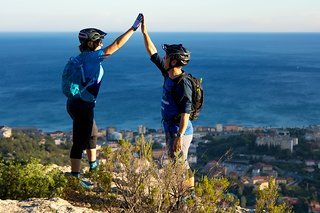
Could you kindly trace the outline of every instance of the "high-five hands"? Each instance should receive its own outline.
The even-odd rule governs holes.
[[[143,19],[143,15],[141,12],[137,17],[135,21],[132,26],[133,30],[136,31],[140,26]]]

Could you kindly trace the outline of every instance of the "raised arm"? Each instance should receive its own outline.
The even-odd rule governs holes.
[[[121,48],[129,39],[140,25],[142,20],[143,15],[141,14],[139,14],[131,28],[129,29],[123,34],[116,39],[115,40],[115,41],[104,49],[104,52],[106,56],[108,56],[112,54]]]
[[[157,53],[157,50],[150,37],[147,31],[147,30],[146,26],[145,21],[143,16],[141,29],[144,39],[144,41],[146,49],[149,55],[151,56],[156,53]]]

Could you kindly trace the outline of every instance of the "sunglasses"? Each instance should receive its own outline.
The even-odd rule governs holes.
[[[102,43],[102,39],[98,39],[92,42],[94,42],[94,43],[98,44]]]

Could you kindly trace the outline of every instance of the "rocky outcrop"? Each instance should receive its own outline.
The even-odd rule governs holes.
[[[89,208],[80,207],[76,207],[72,205],[68,202],[60,198],[53,198],[47,199],[41,198],[33,198],[22,201],[12,200],[0,200],[0,212],[8,212],[31,213],[45,213],[49,212],[66,213],[66,212],[71,213],[69,212],[76,213],[83,213],[98,212],[100,211],[95,211]]]

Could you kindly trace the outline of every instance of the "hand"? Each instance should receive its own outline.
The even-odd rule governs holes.
[[[132,26],[133,30],[136,31],[139,27],[141,24],[143,18],[143,14],[141,12],[136,19]]]
[[[182,150],[182,138],[180,137],[176,137],[174,142],[173,147],[174,152],[178,152]]]

